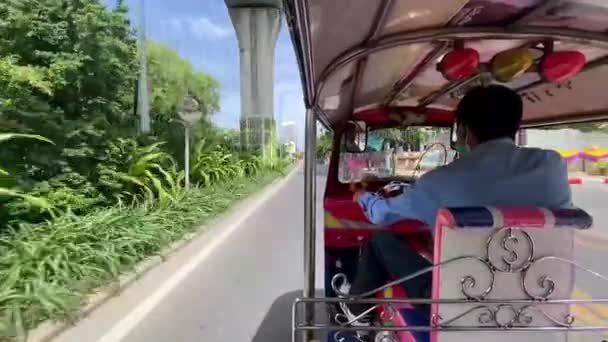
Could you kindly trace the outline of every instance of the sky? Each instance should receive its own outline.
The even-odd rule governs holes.
[[[213,116],[214,122],[223,127],[237,128],[239,126],[240,106],[239,52],[237,39],[226,7],[223,0],[145,0],[146,33],[149,39],[159,41],[177,50],[180,55],[191,62],[196,70],[209,73],[221,83],[221,110]],[[275,117],[278,126],[282,122],[295,122],[298,129],[298,145],[302,147],[304,120],[305,113],[298,68],[288,31],[283,19],[275,52],[274,87]],[[133,25],[139,24],[139,0],[127,0]],[[117,0],[103,0],[108,6],[113,6]]]

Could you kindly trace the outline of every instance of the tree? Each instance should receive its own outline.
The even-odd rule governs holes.
[[[37,73],[31,75],[34,81],[46,82],[44,89],[33,88],[33,93],[48,102],[52,108],[58,108],[70,119],[80,118],[85,114],[108,115],[112,118],[123,115],[132,105],[132,95],[137,69],[136,48],[126,14],[126,8],[121,4],[112,12],[98,0],[8,0],[0,4],[0,18],[3,22],[0,26],[0,57],[13,57],[13,62],[20,66],[35,66]]]
[[[384,139],[393,145],[402,145],[414,151],[419,151],[420,145],[427,142],[431,135],[428,129],[417,127],[410,127],[406,128],[390,128],[373,131],[373,134]]]
[[[328,157],[332,149],[333,145],[333,135],[330,131],[325,131],[318,137],[317,142],[317,158],[320,159],[324,159]]]
[[[0,114],[2,118],[0,132],[16,132],[42,135],[54,141],[56,146],[41,146],[35,150],[20,142],[0,150],[0,156],[25,189],[32,187],[37,182],[49,179],[61,173],[76,171],[88,177],[98,162],[98,153],[113,136],[133,131],[134,118],[130,109],[133,105],[133,93],[137,69],[136,47],[128,20],[126,8],[122,2],[112,11],[98,0],[8,0],[0,2]]]
[[[139,65],[136,42],[129,22],[125,1],[119,0],[115,8],[110,9],[100,0],[2,0],[0,4],[0,133],[20,133],[44,136],[53,141],[55,145],[19,141],[1,146],[0,159],[4,167],[1,173],[11,175],[14,181],[10,189],[19,189],[21,193],[58,199],[73,209],[83,212],[100,203],[109,204],[114,200],[111,193],[101,188],[103,166],[112,165],[114,158],[121,164],[127,158],[111,157],[119,141],[125,141],[125,146],[146,146],[162,141],[167,143],[153,145],[182,161],[183,155],[183,127],[172,119],[177,119],[176,104],[186,95],[196,96],[202,104],[201,110],[208,117],[219,109],[219,83],[209,75],[194,70],[191,63],[180,57],[175,50],[158,43],[149,42],[149,71],[152,93],[152,108],[155,131],[147,136],[138,135],[134,104]],[[203,120],[195,130],[198,136],[216,134],[216,128],[207,120]],[[26,217],[30,214],[17,203],[18,210]],[[9,206],[5,203],[0,209],[0,217],[4,213]],[[41,215],[33,215],[25,221],[36,221]],[[217,138],[223,144],[225,138]],[[8,222],[1,217],[0,222]]]
[[[167,141],[167,148],[179,164],[183,164],[183,152],[184,130],[182,125],[178,121],[177,106],[186,95],[193,96],[198,99],[201,106],[200,110],[204,115],[203,119],[198,123],[193,132],[196,139],[203,137],[207,138],[214,133],[215,128],[209,120],[210,116],[219,110],[220,90],[219,82],[206,73],[194,71],[192,64],[178,55],[176,50],[154,41],[148,41],[147,45],[149,81],[151,86],[151,112],[153,123],[153,131],[163,140]]]
[[[211,115],[219,110],[219,82],[207,74],[194,71],[192,64],[178,55],[176,50],[156,42],[151,41],[147,42],[148,63],[148,69],[151,85],[151,110],[155,118],[159,119],[163,117],[173,118],[176,113],[176,107],[185,95],[193,96],[198,99],[202,106],[201,111],[206,115]]]

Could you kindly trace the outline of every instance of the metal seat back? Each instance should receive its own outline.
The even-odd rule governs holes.
[[[546,304],[546,300],[570,298],[575,281],[574,250],[574,231],[592,226],[592,216],[579,209],[514,208],[472,207],[467,208],[446,208],[439,211],[436,225],[434,259],[435,268],[433,272],[433,299],[467,299],[467,302],[452,304],[433,304],[431,308],[431,324],[442,329],[431,333],[431,342],[464,342],[477,341],[510,342],[516,337],[522,340],[544,342],[566,341],[566,331],[550,331],[554,327],[566,327],[573,324],[569,304]],[[472,334],[469,330],[492,327],[507,330],[523,330],[534,327],[546,327],[547,331],[524,331],[517,335],[483,331]]]

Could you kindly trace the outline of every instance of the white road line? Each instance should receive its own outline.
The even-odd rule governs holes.
[[[296,172],[298,168],[297,166],[280,184],[257,199],[255,203],[251,205],[240,213],[240,218],[222,231],[215,239],[211,241],[188,262],[175,272],[173,276],[159,286],[153,294],[147,298],[132,310],[100,338],[97,342],[119,342],[129,334],[156,306],[186,278],[219,246],[235,231],[263,204],[287,184],[289,180]]]

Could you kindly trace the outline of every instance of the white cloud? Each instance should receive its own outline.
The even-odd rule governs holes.
[[[190,34],[200,39],[207,40],[221,40],[234,34],[233,29],[229,26],[223,24],[217,23],[206,17],[188,18],[181,17],[183,18],[173,18],[169,20],[169,26],[176,31],[181,31],[185,30]]]
[[[217,40],[222,39],[228,37],[233,34],[233,29],[227,26],[222,25],[214,23],[209,19],[205,17],[201,17],[190,21],[190,28],[193,34],[201,38],[205,38],[213,40]]]

